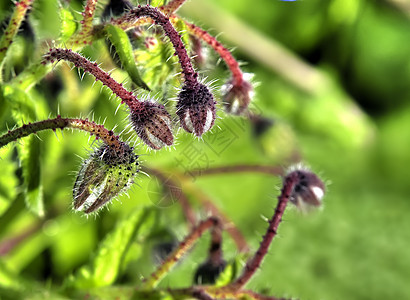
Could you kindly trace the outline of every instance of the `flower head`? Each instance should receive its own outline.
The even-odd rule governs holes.
[[[136,107],[130,106],[130,116],[132,124],[138,136],[151,148],[157,150],[165,146],[169,146],[173,144],[173,135],[171,129],[171,117],[163,105],[156,103],[147,101],[142,103],[142,106]]]
[[[236,84],[231,78],[222,88],[222,96],[225,109],[228,113],[235,114],[239,115],[245,111],[251,101],[253,92],[253,88],[250,82],[244,79],[242,80],[240,84]]]
[[[314,173],[309,170],[300,167],[296,167],[293,171],[289,172],[287,176],[292,176],[296,175],[298,179],[297,183],[294,188],[292,192],[290,197],[290,201],[298,207],[302,209],[308,206],[320,206],[322,202],[322,199],[325,193],[325,185],[321,179]]]
[[[110,145],[104,144],[91,154],[89,158],[84,161],[77,176],[73,189],[74,207],[75,210],[83,211],[87,214],[96,211],[128,188],[133,182],[135,176],[138,171],[138,156],[133,153],[133,148],[121,141],[118,145]]]
[[[194,134],[199,137],[213,126],[216,116],[216,109],[215,107],[216,103],[212,94],[206,85],[199,83],[193,86],[186,84],[183,87],[178,97],[177,110],[176,114],[179,116],[181,126],[187,131]]]

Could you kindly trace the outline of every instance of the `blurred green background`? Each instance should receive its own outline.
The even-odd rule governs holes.
[[[255,95],[251,110],[273,121],[273,126],[256,136],[254,125],[244,119],[227,115],[219,109],[215,130],[199,140],[179,130],[177,145],[172,150],[149,151],[141,143],[136,146],[144,164],[170,172],[224,165],[245,164],[287,165],[300,159],[321,175],[328,185],[322,210],[304,215],[293,208],[288,210],[263,265],[248,287],[271,295],[303,299],[410,299],[410,217],[409,185],[410,145],[410,1],[335,0],[331,1],[221,0],[191,0],[178,12],[181,16],[208,30],[229,48],[235,48],[233,55],[243,63],[242,69],[254,75]],[[33,299],[71,297],[58,292],[58,287],[83,264],[87,263],[101,240],[132,210],[153,207],[158,218],[156,229],[167,234],[147,234],[148,238],[133,241],[115,285],[131,285],[150,273],[155,262],[151,259],[153,244],[171,237],[180,239],[188,232],[178,205],[158,205],[158,185],[153,178],[141,175],[127,197],[123,196],[95,217],[87,218],[71,211],[71,188],[81,161],[76,155],[85,157],[92,142],[85,134],[41,133],[42,186],[47,220],[43,222],[24,207],[20,192],[13,146],[0,149],[0,243],[38,226],[23,242],[0,257],[0,297],[11,298],[15,295]],[[237,224],[255,251],[267,225],[261,216],[270,218],[275,206],[281,178],[257,174],[224,174],[191,179]],[[108,100],[111,94],[88,75],[80,82],[75,71],[71,72],[75,84],[59,81],[63,88],[55,94],[48,85],[52,76],[67,79],[60,68],[38,85],[30,95],[47,107],[44,113],[39,112],[39,118],[59,112],[65,116],[87,115],[91,111],[97,120],[107,118],[106,124],[109,129],[118,123],[121,130],[125,125],[126,114],[121,110],[114,116],[119,100]],[[50,43],[59,36],[59,20],[56,0],[39,0],[34,6],[31,19],[36,35],[37,50],[45,38]],[[182,287],[191,285],[194,269],[205,259],[208,236],[162,281],[161,286]],[[222,61],[209,49],[209,60],[200,70],[201,76],[217,80],[213,85],[218,96],[219,87],[230,77]],[[99,61],[108,58],[97,43],[83,52]],[[227,235],[224,246],[226,259],[232,259],[238,253]],[[1,1],[0,8],[2,19],[12,10],[9,1]],[[2,132],[14,124],[8,115],[1,114],[3,118],[0,127]],[[191,200],[200,217],[206,216],[196,198],[191,195]],[[98,298],[112,297],[109,292],[96,291]],[[71,1],[70,6],[80,11],[82,2]]]

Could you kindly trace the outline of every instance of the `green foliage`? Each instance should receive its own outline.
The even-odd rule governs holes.
[[[264,294],[308,299],[406,299],[409,294],[408,280],[410,276],[408,198],[410,124],[408,52],[410,27],[408,14],[387,1],[259,1],[197,1],[185,3],[180,14],[211,30],[211,34],[224,33],[219,40],[237,48],[233,54],[248,63],[242,68],[253,73],[257,88],[250,110],[271,120],[274,125],[258,135],[254,124],[246,118],[226,115],[220,108],[214,129],[199,141],[184,132],[178,133],[178,143],[169,151],[147,151],[132,134],[124,133],[123,137],[135,141],[142,165],[158,168],[183,187],[192,186],[207,196],[241,231],[253,250],[257,248],[267,225],[259,216],[269,217],[273,212],[280,178],[262,174],[243,173],[208,176],[191,175],[193,169],[203,170],[222,165],[286,165],[301,158],[330,181],[323,211],[304,216],[293,210],[288,210],[269,254],[255,277],[246,288]],[[160,284],[157,291],[143,291],[135,289],[155,268],[152,252],[154,240],[152,232],[167,229],[180,241],[188,232],[179,202],[158,180],[141,174],[129,193],[95,216],[85,218],[71,210],[72,188],[81,161],[75,156],[87,157],[87,145],[95,146],[94,138],[83,134],[73,135],[56,131],[30,136],[0,149],[0,299],[183,299],[189,297],[171,295],[167,287],[189,287],[198,262],[203,261],[210,242],[207,234]],[[81,27],[75,12],[80,10],[83,3],[71,1],[68,7],[57,7],[55,1],[36,1],[30,16],[38,42],[31,45],[19,34],[1,67],[0,100],[0,134],[11,128],[59,114],[74,116],[93,116],[97,120],[106,119],[106,127],[120,132],[126,129],[127,112],[114,113],[120,101],[91,77],[62,63],[57,67],[40,63],[45,41],[56,40],[57,45],[64,45]],[[121,69],[113,63],[103,39],[79,47],[84,56],[89,57],[130,90],[148,88],[172,110],[181,80],[172,47],[161,30],[146,25],[135,40],[117,27],[107,26],[102,36],[109,39],[121,63]],[[276,56],[250,41],[252,36],[229,26],[228,18],[232,13],[246,26],[264,34],[263,39],[268,42],[277,42],[323,80],[309,92],[303,88],[308,80],[300,70],[290,65],[274,69],[265,61],[278,61]],[[229,264],[215,285],[224,286],[241,273],[245,261],[228,235],[224,234],[223,252]],[[213,90],[219,102],[219,87],[229,79],[225,65],[217,63],[219,57],[203,44],[208,62],[200,72],[201,78],[218,79]],[[205,205],[198,194],[186,191],[197,216],[206,217]],[[190,53],[191,47],[185,24],[179,21],[176,25]],[[0,3],[1,20],[13,10],[9,0]],[[206,10],[208,2],[224,17],[213,19],[214,14]],[[289,71],[299,77],[303,84],[288,79]],[[188,178],[189,185],[178,179],[182,173]],[[151,37],[154,42],[150,48],[144,45]],[[152,5],[162,5],[164,1],[152,1]],[[101,10],[97,8],[95,26]]]
[[[139,243],[138,247],[142,248],[145,237],[152,226],[152,210],[138,208],[128,216],[119,222],[116,226],[100,244],[97,251],[89,264],[80,268],[73,277],[69,279],[68,285],[73,286],[78,289],[87,289],[104,286],[112,284],[120,273],[123,266],[125,256],[132,242],[138,238]],[[133,259],[137,259],[142,250],[133,249],[138,255],[134,255]]]
[[[105,29],[107,32],[107,37],[111,43],[113,48],[109,50],[112,51],[113,55],[119,59],[121,66],[128,74],[131,80],[139,87],[149,90],[149,87],[142,80],[138,70],[135,63],[131,44],[127,35],[123,30],[112,25],[108,25]]]

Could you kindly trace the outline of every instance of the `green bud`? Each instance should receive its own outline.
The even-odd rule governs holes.
[[[111,145],[104,144],[91,154],[89,158],[84,161],[77,176],[73,189],[74,207],[75,210],[82,211],[87,214],[95,211],[102,207],[118,195],[127,190],[132,183],[135,176],[138,171],[138,156],[133,153],[133,148],[121,141],[119,144]]]

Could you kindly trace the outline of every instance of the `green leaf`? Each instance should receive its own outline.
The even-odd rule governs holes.
[[[3,96],[6,101],[11,108],[12,113],[13,117],[20,126],[23,122],[34,121],[36,118],[36,113],[35,104],[27,94],[22,90],[11,85],[4,85],[2,89]]]
[[[150,3],[150,5],[154,7],[158,7],[166,4],[164,0],[152,0]]]
[[[239,258],[235,258],[230,262],[228,263],[223,271],[218,277],[215,283],[215,286],[223,286],[227,285],[236,277],[239,264]]]
[[[77,24],[73,15],[70,11],[64,8],[60,8],[60,15],[61,25],[60,38],[62,42],[65,42],[76,32],[77,28]]]
[[[41,141],[35,136],[32,135],[23,140],[19,145],[19,151],[21,164],[23,171],[24,184],[25,192],[25,200],[27,208],[34,213],[40,217],[44,217],[43,191],[41,181]]]
[[[2,261],[0,261],[0,287],[10,289],[17,290],[21,289],[25,286],[24,285],[21,281],[16,274],[12,273]]]
[[[122,67],[129,75],[132,81],[138,86],[147,90],[151,90],[142,79],[136,66],[132,48],[132,46],[126,33],[121,29],[112,25],[107,25],[106,30],[107,36],[113,47],[112,51],[115,56],[117,56],[120,61]]]
[[[138,208],[132,212],[129,216],[119,222],[113,230],[106,237],[100,244],[99,248],[90,263],[80,268],[74,277],[69,278],[68,284],[78,289],[86,289],[110,285],[114,282],[121,270],[125,256],[130,245],[137,235],[140,237],[145,237],[153,226],[153,215],[151,209],[142,209]],[[137,246],[142,248],[143,244],[139,243]]]
[[[25,203],[28,209],[40,217],[44,216],[43,194],[41,180],[41,149],[40,140],[33,136],[29,136],[21,141],[18,146],[22,170],[23,170]],[[37,110],[41,111],[41,103],[36,104],[25,92],[11,85],[5,85],[3,88],[3,93],[4,97],[11,107],[13,117],[19,126],[26,122],[36,120],[37,114]]]

